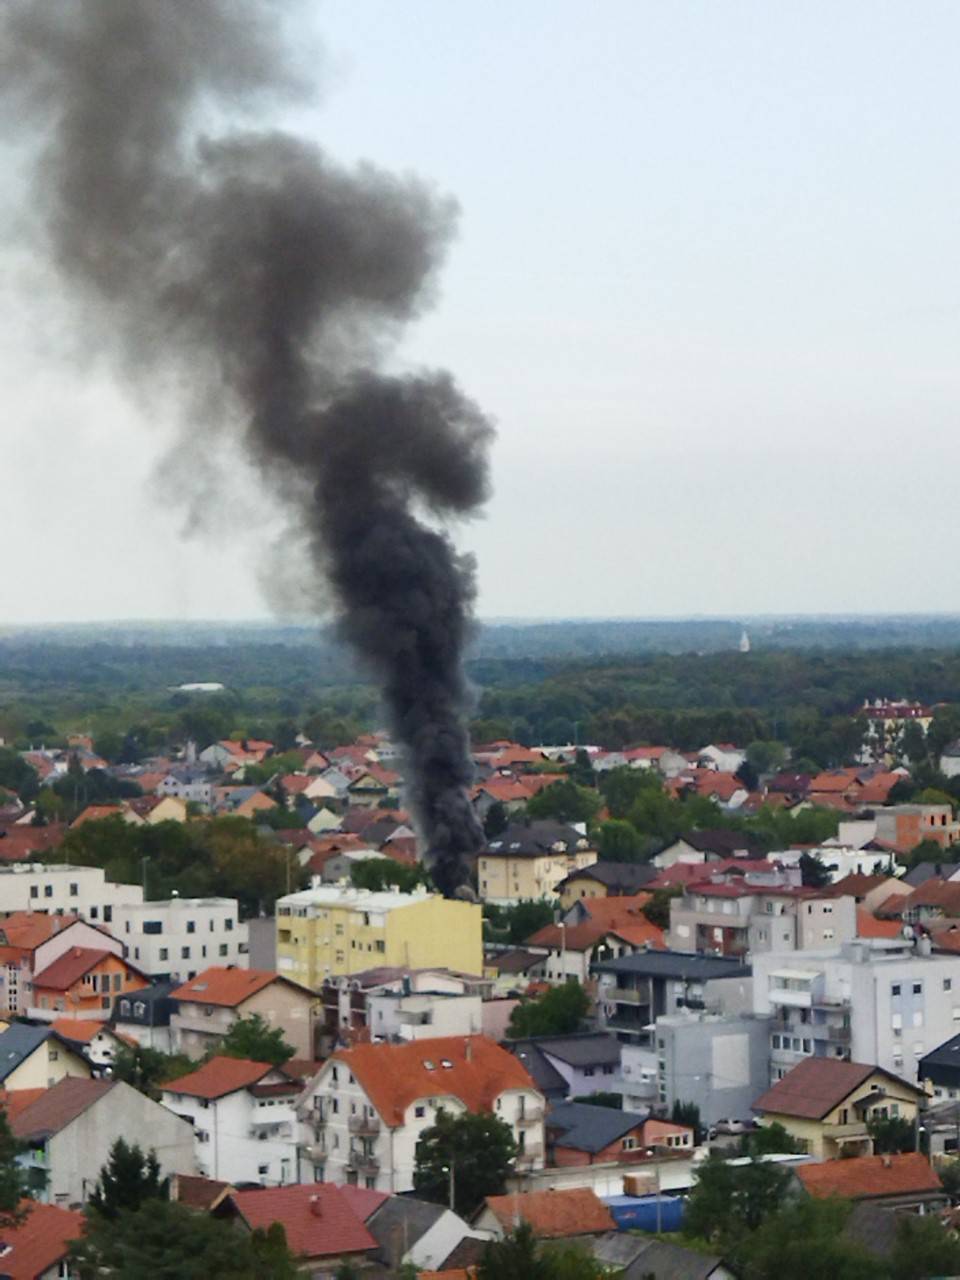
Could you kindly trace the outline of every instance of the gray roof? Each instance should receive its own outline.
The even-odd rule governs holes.
[[[414,1198],[391,1196],[369,1218],[366,1225],[378,1244],[378,1258],[389,1266],[399,1266],[406,1252],[420,1240],[447,1211],[446,1207]],[[464,1233],[469,1229],[463,1224]]]
[[[552,1107],[546,1121],[546,1126],[557,1145],[587,1152],[596,1153],[625,1136],[644,1122],[645,1116],[608,1107],[575,1102],[557,1104]]]
[[[658,869],[651,864],[637,863],[622,863],[606,861],[599,861],[589,866],[571,873],[557,887],[558,891],[575,878],[584,878],[593,880],[610,888],[635,890],[642,887],[659,874]]]
[[[719,1257],[700,1253],[665,1241],[653,1240],[648,1243],[631,1264],[623,1271],[621,1280],[707,1280],[722,1263]]]
[[[567,1093],[567,1082],[538,1046],[535,1040],[504,1041],[504,1046],[520,1060],[534,1081],[538,1089],[548,1098],[564,1098]]]
[[[749,976],[752,970],[736,959],[701,955],[688,952],[651,950],[592,965],[591,969],[596,972],[704,981],[715,978]]]
[[[614,1035],[606,1032],[587,1032],[565,1036],[544,1036],[531,1039],[543,1052],[575,1068],[601,1065],[618,1065],[621,1058],[621,1046]]]
[[[944,862],[940,863],[924,861],[914,865],[902,878],[903,882],[915,888],[934,878],[948,879],[960,870],[960,864]]]
[[[545,964],[547,958],[541,953],[535,953],[522,948],[518,948],[485,957],[485,964],[496,969],[501,974],[525,973],[536,966]]]
[[[899,1216],[895,1210],[865,1201],[855,1203],[840,1233],[843,1239],[861,1246],[877,1257],[888,1258],[891,1254],[896,1241],[899,1222]]]
[[[48,1026],[32,1026],[15,1022],[5,1031],[0,1034],[0,1081],[4,1080],[47,1039],[52,1037],[65,1046],[71,1048],[74,1053],[78,1052],[76,1046],[72,1046]]]
[[[538,820],[527,823],[513,823],[493,839],[489,840],[483,852],[496,855],[525,856],[537,856],[551,850],[555,845],[560,844],[571,850],[576,849],[580,842],[585,842],[585,846],[589,848],[588,838],[571,826],[551,820]]]
[[[591,1248],[592,1256],[598,1261],[609,1267],[622,1268],[634,1261],[646,1247],[648,1242],[644,1237],[625,1232],[614,1231],[606,1233],[593,1241]]]

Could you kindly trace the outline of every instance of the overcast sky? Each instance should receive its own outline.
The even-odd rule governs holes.
[[[954,2],[647,0],[333,0],[304,8],[304,42],[321,35],[328,53],[322,104],[286,120],[343,160],[364,159],[429,178],[461,202],[461,222],[435,311],[406,336],[402,360],[448,367],[497,421],[493,497],[484,519],[459,529],[457,542],[477,553],[482,615],[569,616],[960,609],[951,560],[960,530],[954,480],[959,462],[960,176],[956,162],[960,9]],[[267,612],[252,565],[271,521],[257,492],[212,510],[206,535],[182,537],[183,514],[154,476],[171,436],[163,404],[137,405],[85,358],[63,364],[64,323],[30,261],[7,253],[0,265],[0,353],[4,540],[2,621],[257,616]]]

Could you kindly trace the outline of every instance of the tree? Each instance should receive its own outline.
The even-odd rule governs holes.
[[[523,900],[510,907],[499,907],[486,903],[483,908],[484,922],[495,941],[501,939],[516,944],[522,943],[533,934],[554,921],[554,909],[548,902],[541,900]]]
[[[910,852],[901,859],[909,869],[923,862],[931,862],[937,864],[946,860],[944,848],[937,841],[930,839],[923,839]]]
[[[910,1213],[898,1217],[897,1235],[891,1258],[891,1273],[894,1280],[921,1280],[934,1276],[955,1276],[960,1274],[960,1242],[948,1232],[941,1221],[933,1215],[915,1216]]]
[[[15,751],[7,747],[0,746],[0,786],[17,793],[25,801],[35,798],[40,787],[37,772]]]
[[[688,1198],[685,1219],[685,1230],[692,1235],[704,1238],[724,1249],[734,1246],[778,1209],[783,1202],[792,1178],[791,1170],[753,1158],[747,1165],[733,1165],[712,1154],[698,1169],[696,1182]]]
[[[911,1152],[916,1149],[917,1131],[912,1121],[904,1117],[880,1117],[868,1119],[867,1128],[873,1141],[874,1153],[878,1155]]]
[[[429,878],[425,868],[420,863],[410,867],[391,858],[362,858],[351,865],[351,882],[355,887],[368,889],[372,891],[382,891],[396,886],[401,892],[410,893],[418,886],[428,883]]]
[[[462,1216],[472,1213],[486,1196],[503,1194],[508,1176],[518,1151],[510,1126],[491,1113],[463,1113],[456,1116],[440,1107],[434,1124],[423,1132],[416,1146],[414,1177],[414,1189],[421,1197],[440,1204],[448,1203],[452,1176],[454,1207]]]
[[[668,929],[670,920],[670,902],[683,894],[682,886],[673,886],[654,890],[651,898],[642,909],[644,915],[649,922],[662,929]]]
[[[534,819],[550,819],[565,823],[590,823],[600,807],[600,798],[596,791],[578,785],[566,778],[543,788],[529,800],[526,807],[527,814]]]
[[[483,825],[485,834],[488,840],[494,839],[504,831],[509,824],[509,820],[506,808],[501,801],[496,801],[488,808]]]
[[[613,819],[625,819],[640,797],[647,791],[661,791],[659,779],[652,771],[627,767],[619,767],[602,773],[598,784],[603,796],[609,813]]]
[[[617,862],[634,862],[640,860],[648,845],[641,837],[632,823],[624,819],[611,819],[600,824],[598,836],[598,850],[602,860]]]
[[[909,760],[912,764],[919,764],[927,760],[928,754],[927,742],[923,729],[916,721],[908,721],[901,734],[897,747],[898,758]]]
[[[161,1177],[160,1164],[152,1148],[146,1156],[137,1143],[130,1147],[122,1136],[116,1140],[110,1149],[107,1164],[101,1169],[100,1176],[89,1199],[90,1206],[104,1218],[114,1220],[122,1210],[138,1210],[145,1200],[165,1200],[168,1196],[168,1180]]]
[[[534,1036],[571,1034],[580,1030],[589,1009],[589,998],[580,984],[574,980],[568,980],[564,984],[552,988],[537,999],[521,1002],[512,1012],[507,1034],[514,1039]]]
[[[12,1133],[5,1108],[0,1107],[0,1229],[16,1226],[23,1221],[25,1214],[23,1206],[24,1198],[29,1196],[32,1190],[40,1190],[28,1173],[18,1162],[18,1157],[28,1150],[27,1144],[18,1141]]]
[[[758,1157],[769,1154],[801,1154],[804,1150],[804,1144],[792,1136],[779,1121],[768,1125],[762,1125],[742,1137],[740,1145],[740,1154]]]
[[[604,1091],[598,1091],[591,1094],[578,1096],[571,1099],[575,1102],[617,1110],[623,1110],[623,1095],[616,1093]]]
[[[746,758],[759,774],[764,774],[776,772],[782,769],[786,761],[786,749],[781,742],[774,740],[755,740],[746,747]]]
[[[703,1140],[704,1134],[704,1127],[702,1123],[700,1110],[697,1104],[684,1102],[676,1098],[673,1104],[671,1114],[672,1123],[688,1126],[694,1130],[695,1142],[698,1146]]]
[[[741,764],[737,770],[735,776],[742,784],[744,788],[751,792],[755,791],[759,785],[759,775],[757,769],[747,757]]]
[[[821,889],[831,884],[831,876],[828,868],[818,857],[805,852],[800,855],[799,863],[802,885]]]
[[[267,1062],[279,1067],[294,1055],[295,1049],[284,1041],[282,1028],[272,1028],[258,1012],[248,1016],[238,1018],[216,1047],[215,1055],[246,1059],[258,1062]]]
[[[97,1280],[107,1274],[114,1280],[245,1280],[297,1280],[301,1274],[287,1245],[282,1225],[275,1223],[267,1231],[257,1230],[249,1234],[224,1221],[191,1211],[178,1202],[152,1200],[137,1211],[121,1210],[115,1219],[104,1218],[95,1210],[87,1210],[85,1235],[71,1246],[71,1257],[80,1280]]]
[[[835,1198],[820,1200],[803,1197],[771,1214],[750,1234],[741,1238],[732,1255],[732,1260],[744,1280],[808,1280],[812,1277],[828,1277],[832,1280],[872,1280],[884,1274],[883,1264],[862,1245],[846,1238],[841,1234],[852,1207],[850,1202]]]
[[[541,1243],[536,1240],[531,1226],[522,1220],[514,1232],[501,1240],[489,1242],[485,1248],[477,1272],[477,1280],[599,1280],[609,1272],[579,1245]]]
[[[116,1052],[112,1070],[113,1078],[129,1084],[154,1100],[159,1100],[162,1084],[192,1071],[198,1065],[184,1054],[169,1054],[144,1046],[123,1046]]]

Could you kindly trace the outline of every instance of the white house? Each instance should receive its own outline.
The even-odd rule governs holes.
[[[68,864],[14,863],[0,867],[0,911],[7,913],[29,910],[55,914],[79,915],[92,922],[111,924],[116,906],[143,902],[142,886],[107,881],[104,870],[98,867],[76,866]]]
[[[211,1058],[195,1071],[164,1084],[161,1096],[162,1104],[192,1126],[197,1170],[206,1177],[231,1183],[258,1182],[267,1185],[283,1185],[298,1182],[296,1099],[301,1091],[301,1083],[267,1063],[218,1056]]]
[[[211,964],[245,967],[247,963],[248,927],[239,921],[239,907],[236,898],[173,898],[165,900],[125,904],[115,908],[112,927],[127,947],[127,957],[152,978],[186,981]]]
[[[698,752],[698,765],[703,768],[710,768],[721,772],[736,773],[746,760],[746,752],[729,743],[710,744]]]
[[[307,1087],[299,1109],[307,1131],[306,1158],[312,1163],[314,1179],[349,1183],[387,1192],[402,1192],[412,1190],[417,1140],[442,1109],[454,1113],[490,1111],[510,1126],[520,1151],[516,1167],[525,1171],[544,1167],[544,1097],[518,1059],[484,1036],[422,1039],[403,1044],[366,1044],[334,1052]]]

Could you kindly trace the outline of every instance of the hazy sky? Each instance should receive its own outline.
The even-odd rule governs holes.
[[[463,212],[436,310],[407,335],[403,360],[448,367],[497,421],[493,497],[485,518],[458,531],[459,544],[477,553],[483,615],[598,615],[960,609],[950,564],[960,525],[951,482],[959,464],[960,176],[956,163],[960,6],[944,2],[664,0],[332,0],[303,8],[304,43],[320,35],[327,49],[323,103],[284,122],[316,137],[333,155],[419,173],[458,198]],[[0,263],[0,351],[5,591],[0,621],[153,617],[251,617],[266,612],[252,565],[270,519],[254,486],[245,501],[211,505],[207,534],[182,538],[183,514],[154,476],[171,436],[164,403],[134,404],[87,355],[64,364],[65,322],[32,262],[7,252]]]

